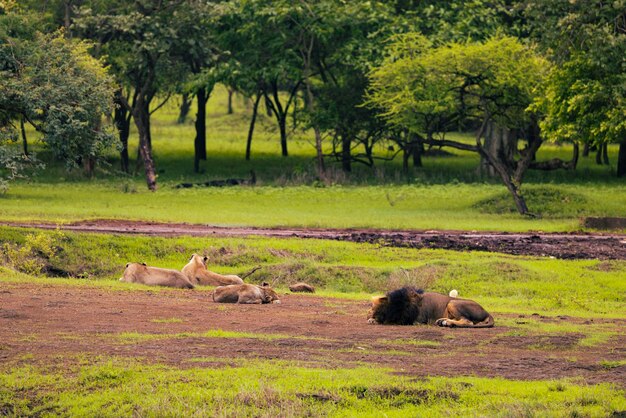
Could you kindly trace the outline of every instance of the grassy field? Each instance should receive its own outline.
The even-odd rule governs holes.
[[[180,269],[193,251],[209,255],[211,270],[238,274],[257,264],[264,266],[253,281],[270,280],[281,293],[289,282],[307,279],[332,306],[333,300],[352,299],[363,300],[397,286],[411,284],[442,292],[455,288],[465,297],[479,300],[497,319],[497,324],[514,337],[576,336],[580,347],[601,347],[623,331],[615,320],[626,320],[626,265],[622,262],[561,260],[477,252],[463,253],[440,250],[401,249],[334,241],[253,238],[170,238],[100,235],[0,228],[1,254],[0,289],[20,283],[33,283],[39,286],[98,288],[105,292],[157,293],[172,291],[118,282],[126,261],[141,260],[151,265]],[[75,353],[52,357],[43,362],[24,351],[18,362],[0,368],[0,411],[7,416],[71,416],[381,416],[581,416],[600,417],[626,410],[624,391],[610,384],[590,385],[575,379],[529,381],[465,376],[416,379],[389,370],[364,364],[355,368],[328,369],[303,362],[246,359],[235,356],[208,359],[189,356],[183,368],[150,362],[145,359],[103,355],[94,357]],[[209,341],[213,339],[254,339],[271,342],[293,337],[279,331],[246,333],[212,330],[197,333],[167,334],[164,327],[157,335],[126,332],[111,336],[121,344],[154,343],[157,339],[174,343],[191,338]],[[409,355],[404,340],[398,340],[395,350],[382,352],[380,356]],[[162,327],[175,326],[187,320],[171,315],[158,320]],[[563,315],[592,320],[570,324],[557,321]],[[601,362],[603,368],[624,367],[624,359]],[[36,342],[39,337],[35,334],[20,337]],[[61,338],[95,338],[71,334]],[[567,349],[568,356],[576,356],[576,348]],[[0,343],[0,353],[11,348]],[[430,342],[414,340],[416,347]]]
[[[530,209],[541,216],[537,219],[523,219],[515,213],[512,201],[500,181],[477,174],[478,159],[475,155],[458,151],[447,157],[425,157],[423,169],[412,169],[408,176],[402,175],[398,161],[379,161],[374,169],[355,165],[354,173],[347,177],[331,161],[329,180],[321,183],[315,176],[313,166],[314,151],[309,133],[294,131],[289,142],[290,157],[280,157],[278,136],[270,117],[262,115],[254,140],[251,162],[243,160],[248,119],[246,104],[242,97],[236,99],[235,114],[227,116],[224,91],[218,88],[209,104],[208,158],[199,174],[193,173],[193,121],[183,125],[175,124],[177,108],[174,101],[154,114],[153,129],[154,152],[159,175],[159,192],[147,192],[141,173],[131,176],[118,173],[118,159],[112,152],[109,166],[97,172],[94,178],[86,180],[80,172],[68,172],[58,164],[50,161],[44,149],[39,156],[48,162],[48,168],[30,181],[14,183],[7,194],[0,196],[0,220],[43,220],[58,222],[97,218],[118,218],[215,224],[219,225],[392,228],[536,231],[571,231],[581,229],[580,218],[587,216],[623,216],[626,212],[626,184],[610,174],[611,167],[596,165],[592,158],[583,158],[577,171],[529,172],[524,187]],[[176,184],[227,178],[249,178],[253,169],[259,182],[253,187],[175,189]],[[538,158],[570,158],[568,146],[544,145]],[[131,137],[131,156],[136,154],[136,136]],[[610,160],[616,162],[616,147],[610,147]],[[377,155],[387,156],[386,147],[380,146]]]
[[[382,247],[376,245],[312,239],[303,240],[254,237],[242,238],[195,238],[191,237],[169,238],[72,233],[55,231],[27,232],[21,229],[0,227],[0,254],[4,265],[27,274],[69,277],[67,284],[91,285],[95,283],[112,287],[121,276],[126,262],[137,261],[165,268],[182,269],[193,252],[209,256],[209,269],[232,274],[241,274],[258,265],[263,268],[254,275],[254,282],[268,281],[283,292],[291,282],[305,281],[317,287],[324,295],[366,299],[372,294],[380,293],[407,284],[445,293],[454,288],[466,297],[480,299],[500,312],[588,317],[626,318],[626,265],[623,261],[563,260],[540,257],[524,257],[484,252],[463,252]]]
[[[271,119],[262,114],[253,144],[251,162],[243,160],[249,107],[241,97],[236,98],[234,115],[226,115],[225,92],[219,88],[209,103],[208,159],[199,174],[193,173],[193,122],[176,126],[176,103],[170,103],[154,115],[153,137],[160,189],[154,194],[146,190],[141,172],[130,176],[117,171],[119,161],[112,151],[109,166],[99,169],[93,178],[66,171],[31,139],[31,146],[49,166],[31,181],[16,181],[0,199],[0,220],[66,222],[84,219],[109,218],[251,226],[356,227],[521,231],[580,231],[580,217],[626,215],[626,184],[612,176],[613,167],[595,165],[593,158],[583,159],[575,172],[528,173],[524,187],[530,209],[542,216],[531,220],[517,216],[503,185],[476,172],[477,156],[457,151],[445,157],[425,157],[424,167],[403,175],[398,162],[378,162],[375,169],[357,166],[349,178],[332,162],[328,182],[315,178],[310,134],[293,131],[288,158],[280,157],[278,135]],[[167,294],[167,290],[118,282],[127,261],[139,261],[160,267],[182,269],[192,252],[209,255],[209,268],[218,272],[240,274],[259,264],[262,268],[251,281],[269,280],[279,292],[286,292],[288,284],[302,279],[314,285],[329,307],[343,300],[362,301],[405,283],[445,293],[453,288],[488,308],[507,337],[537,341],[536,353],[544,351],[576,361],[577,349],[600,353],[593,366],[609,374],[626,366],[626,359],[603,351],[622,335],[626,311],[626,265],[623,261],[567,260],[488,253],[406,249],[335,241],[264,238],[169,238],[88,234],[0,227],[0,297],[9,298],[21,285],[30,284],[38,288],[93,289],[106,293]],[[273,359],[188,357],[180,368],[140,357],[70,353],[40,359],[26,349],[15,362],[0,362],[0,416],[451,416],[590,416],[622,416],[626,410],[625,390],[611,383],[589,384],[580,379],[522,380],[470,376],[417,378],[365,363],[348,368]],[[169,330],[186,323],[187,318],[169,315],[154,319],[163,329],[160,334],[125,332],[110,336],[60,335],[54,338],[112,338],[116,344],[133,346],[140,343],[182,344],[190,338],[206,341],[247,339],[261,342],[299,338],[284,332],[238,332],[209,329],[187,334]],[[249,176],[253,169],[259,182],[254,186],[176,189],[177,183]],[[376,356],[408,356],[414,347],[442,348],[439,342],[405,339],[384,341],[392,347]],[[569,160],[570,148],[553,144],[543,147],[538,159],[558,157]],[[573,338],[576,343],[565,351],[549,342],[552,336]],[[12,327],[20,323],[0,305],[0,320]],[[39,335],[19,334],[18,343],[38,342]],[[0,341],[0,359],[12,350],[12,342]],[[616,162],[616,147],[609,148],[611,161]],[[132,137],[131,155],[136,154],[136,136]]]
[[[83,359],[84,365],[71,370],[59,370],[22,367],[0,377],[0,405],[14,405],[14,409],[4,409],[9,414],[19,415],[112,416],[205,416],[228,417],[234,416],[291,417],[306,416],[373,417],[508,416],[578,416],[599,417],[608,416],[613,411],[623,411],[626,405],[623,395],[608,385],[587,386],[565,381],[551,381],[525,382],[500,379],[462,378],[432,378],[420,381],[394,375],[388,370],[365,367],[353,369],[319,370],[277,361],[263,362],[238,361],[233,367],[175,369],[165,366],[152,366],[121,359],[91,359]],[[48,393],[44,396],[33,396],[30,400],[12,398],[16,392],[41,393],[43,386]]]

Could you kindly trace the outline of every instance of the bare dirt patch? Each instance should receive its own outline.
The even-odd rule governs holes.
[[[626,357],[626,335],[622,334],[600,345],[589,347],[577,345],[580,334],[519,336],[512,328],[500,326],[490,329],[448,329],[431,326],[379,326],[365,323],[369,301],[330,300],[314,296],[286,294],[279,305],[241,305],[217,304],[211,301],[209,292],[193,290],[115,291],[89,287],[14,283],[0,283],[0,371],[21,364],[70,361],[74,354],[93,356],[105,355],[129,357],[181,367],[222,367],[235,358],[290,360],[313,367],[350,367],[367,364],[391,368],[397,372],[418,378],[428,376],[479,376],[529,380],[542,379],[579,378],[588,383],[611,382],[626,388],[626,365],[604,368],[603,362],[618,362]],[[245,338],[210,337],[201,335],[212,330],[235,331],[255,334]],[[568,317],[556,318],[566,324],[584,324],[586,320]],[[594,319],[594,323],[612,323],[624,330],[626,321]]]
[[[260,236],[326,239],[368,243],[395,247],[445,249],[463,251],[487,251],[518,255],[547,256],[563,259],[585,259],[622,260],[626,259],[626,234],[558,233],[523,233],[401,230],[345,229],[224,227],[195,224],[167,223],[121,220],[105,220],[101,219],[60,225],[41,223],[22,223],[0,222],[0,225],[52,229],[60,228],[68,231],[150,235],[161,236]]]

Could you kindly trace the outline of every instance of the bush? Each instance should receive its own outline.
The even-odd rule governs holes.
[[[24,273],[32,275],[37,275],[58,270],[53,266],[59,263],[58,256],[63,250],[59,243],[66,237],[63,233],[57,230],[50,234],[43,233],[31,234],[27,234],[23,245],[4,243],[0,251],[0,257],[4,265]]]

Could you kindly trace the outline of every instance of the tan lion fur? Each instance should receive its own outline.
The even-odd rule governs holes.
[[[265,284],[261,286],[250,284],[240,284],[238,285],[230,285],[217,287],[213,292],[213,301],[220,303],[258,304],[273,303],[280,303],[279,296],[275,291]]]
[[[208,270],[206,266],[209,257],[204,256],[204,257],[197,254],[192,254],[188,264],[183,267],[182,271],[192,284],[198,285],[217,286],[222,286],[234,284],[243,284],[243,280],[239,276],[233,275],[222,275]]]
[[[306,283],[302,282],[298,282],[289,286],[289,290],[292,292],[302,292],[315,293],[315,288],[312,286]]]
[[[132,262],[127,264],[122,277],[120,281],[132,283],[139,283],[147,285],[163,286],[192,289],[195,286],[188,280],[186,276],[177,270],[154,267],[150,267],[143,263],[136,263]]]
[[[489,328],[494,326],[494,321],[492,316],[476,302],[471,300],[451,297],[447,295],[429,292],[409,287],[406,287],[389,292],[384,296],[372,298],[372,306],[368,314],[368,322],[372,324],[389,324],[408,325],[416,323],[423,324],[435,324],[439,326],[473,328]]]

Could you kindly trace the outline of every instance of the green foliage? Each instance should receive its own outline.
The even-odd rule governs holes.
[[[478,119],[493,118],[502,126],[521,127],[527,119],[525,111],[537,92],[546,64],[533,50],[521,44],[518,40],[508,37],[493,37],[483,43],[453,43],[437,47],[418,33],[398,36],[390,46],[390,56],[370,73],[371,89],[367,104],[379,109],[382,115],[395,125],[429,137],[434,133],[444,134],[459,124]]]
[[[52,152],[54,156],[65,162],[68,168],[75,168],[79,159],[97,162],[113,142],[113,136],[102,122],[102,115],[112,110],[112,89],[111,80],[99,61],[92,58],[88,51],[91,45],[81,41],[67,40],[61,31],[45,34],[35,31],[37,21],[24,16],[8,15],[0,17],[0,121],[0,129],[4,136],[17,137],[15,125],[20,119],[28,121],[42,134],[41,140]],[[1,146],[5,138],[0,138]]]
[[[43,164],[38,161],[34,155],[26,155],[18,150],[15,145],[15,138],[11,138],[15,133],[10,131],[10,129],[4,129],[0,126],[0,195],[6,193],[9,187],[9,183],[19,178],[23,178],[28,177],[29,173],[34,169],[39,169],[43,168]]]
[[[59,253],[62,249],[59,245],[65,239],[65,235],[59,231],[51,233],[26,234],[23,244],[13,244],[6,241],[0,248],[0,259],[5,264],[21,272],[32,275],[39,275],[51,269],[53,265],[60,264]]]
[[[473,41],[483,41],[498,33],[504,33],[522,38],[524,34],[524,18],[519,9],[519,1],[513,0],[450,0],[446,1],[430,0],[413,1],[409,0],[394,0],[397,14],[416,21],[418,31],[437,43]]]
[[[598,2],[592,7],[581,1],[561,2],[553,0],[537,0],[528,2],[526,13],[541,46],[549,52],[549,57],[558,64],[553,70],[547,81],[546,94],[537,98],[536,107],[546,115],[541,127],[547,138],[552,140],[584,142],[595,144],[623,141],[626,134],[626,73],[624,69],[624,57],[626,53],[626,1]]]

